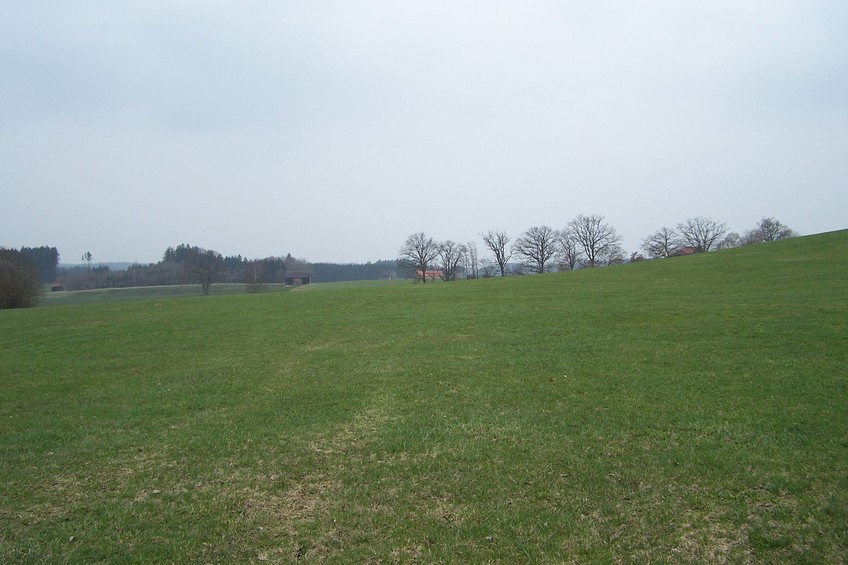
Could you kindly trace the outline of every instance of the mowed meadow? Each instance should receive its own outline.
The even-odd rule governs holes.
[[[0,313],[0,563],[285,563],[502,562],[539,563],[844,562],[848,557],[848,230],[702,255],[556,274],[435,284],[315,285],[291,292],[101,300]]]

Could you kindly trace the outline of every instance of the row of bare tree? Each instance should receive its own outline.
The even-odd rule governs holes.
[[[548,272],[555,266],[561,270],[574,270],[580,263],[590,267],[624,261],[624,251],[621,245],[622,238],[611,225],[605,222],[604,217],[599,215],[584,215],[580,214],[568,223],[564,229],[556,230],[545,225],[531,227],[521,235],[508,247],[511,238],[504,232],[499,230],[490,230],[482,235],[484,243],[492,253],[502,276],[506,274],[507,265],[514,256],[525,271],[536,273]]]
[[[560,231],[544,225],[532,227],[513,240],[504,230],[490,230],[481,234],[486,248],[493,254],[493,261],[480,266],[475,243],[459,244],[450,240],[439,242],[421,232],[410,235],[399,251],[398,266],[413,272],[424,282],[437,276],[446,281],[455,280],[462,271],[467,278],[476,278],[481,272],[485,275],[489,266],[495,267],[501,276],[507,275],[513,258],[518,264],[518,272],[544,273],[554,269],[571,270],[580,267],[593,267],[625,262],[625,252],[621,245],[622,238],[603,216],[579,214]],[[729,233],[726,225],[710,218],[696,217],[677,224],[676,228],[663,227],[643,240],[642,248],[651,259],[778,240],[796,235],[792,230],[774,218],[763,218],[756,227],[742,235]],[[645,259],[639,252],[630,255],[630,261]]]
[[[797,235],[794,231],[774,218],[762,218],[755,228],[747,231],[742,235],[729,231],[725,224],[709,218],[697,217],[678,224],[676,228],[663,227],[643,240],[642,248],[650,259],[665,258],[678,255],[687,248],[694,252],[706,252],[716,249],[730,248],[785,239]]]
[[[398,267],[412,272],[425,283],[429,280],[438,277],[445,281],[455,280],[461,271],[469,278],[477,278],[479,269],[478,258],[476,245],[472,242],[467,244],[458,243],[451,240],[439,242],[421,232],[409,235],[399,253]]]

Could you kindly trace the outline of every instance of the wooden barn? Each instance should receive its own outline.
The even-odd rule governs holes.
[[[285,284],[288,286],[299,286],[309,284],[311,283],[311,272],[307,271],[287,271],[285,274]]]

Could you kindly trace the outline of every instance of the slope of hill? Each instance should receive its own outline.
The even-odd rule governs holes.
[[[848,231],[714,253],[569,273],[441,284],[316,287],[304,292],[153,299],[0,312],[0,518],[0,560],[12,562],[324,562],[715,562],[843,562],[848,556],[848,302],[846,294]]]

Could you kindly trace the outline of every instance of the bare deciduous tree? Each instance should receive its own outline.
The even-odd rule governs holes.
[[[726,225],[710,218],[698,217],[688,219],[684,222],[678,224],[677,228],[684,245],[693,247],[699,251],[704,252],[710,251],[713,247],[722,237],[727,231]]]
[[[444,282],[456,280],[457,273],[460,265],[466,252],[465,246],[450,240],[438,244],[437,255],[441,272],[440,276]]]
[[[494,252],[495,260],[500,270],[501,276],[505,276],[506,265],[509,261],[513,252],[507,247],[511,239],[504,231],[496,230],[490,230],[482,235],[484,242],[488,249]]]
[[[480,265],[479,272],[479,276],[482,278],[493,278],[498,270],[498,266],[489,259],[483,259]]]
[[[464,262],[465,274],[466,278],[475,279],[479,277],[479,270],[478,253],[476,243],[470,241],[465,247]]]
[[[399,251],[398,265],[402,268],[414,271],[419,278],[425,283],[428,269],[438,253],[438,246],[431,237],[427,237],[422,231],[409,236]]]
[[[621,238],[612,227],[604,222],[604,217],[597,215],[584,216],[580,214],[568,224],[568,228],[586,258],[589,267],[594,267],[603,259],[611,260],[619,254],[613,252],[616,247],[620,248]]]
[[[741,237],[738,233],[734,232],[730,232],[720,241],[716,242],[714,248],[718,250],[725,249],[729,249],[739,247],[742,243]]]
[[[248,292],[259,292],[263,290],[266,279],[266,273],[265,262],[260,260],[254,260],[246,263],[244,273],[245,287]]]
[[[214,281],[216,276],[223,265],[223,258],[218,252],[195,247],[190,249],[186,259],[185,268],[187,273],[192,279],[201,284],[204,295],[208,295],[210,291],[211,285]]]
[[[560,270],[574,270],[579,262],[581,257],[581,251],[579,250],[577,242],[570,230],[567,228],[562,230],[558,234],[560,265]]]
[[[615,265],[624,264],[626,261],[625,249],[617,243],[606,248],[600,258],[608,265]]]
[[[516,240],[512,248],[513,252],[523,258],[524,262],[531,271],[537,273],[543,273],[549,270],[548,263],[554,256],[557,250],[556,242],[557,236],[557,232],[551,228],[543,225],[544,226],[530,228]]]
[[[642,244],[642,248],[651,259],[667,258],[677,254],[681,246],[679,234],[673,229],[662,227],[661,229],[644,239]]]
[[[743,244],[750,244],[775,241],[793,237],[797,234],[793,230],[773,217],[768,218],[762,218],[755,229],[746,232],[743,238]]]

